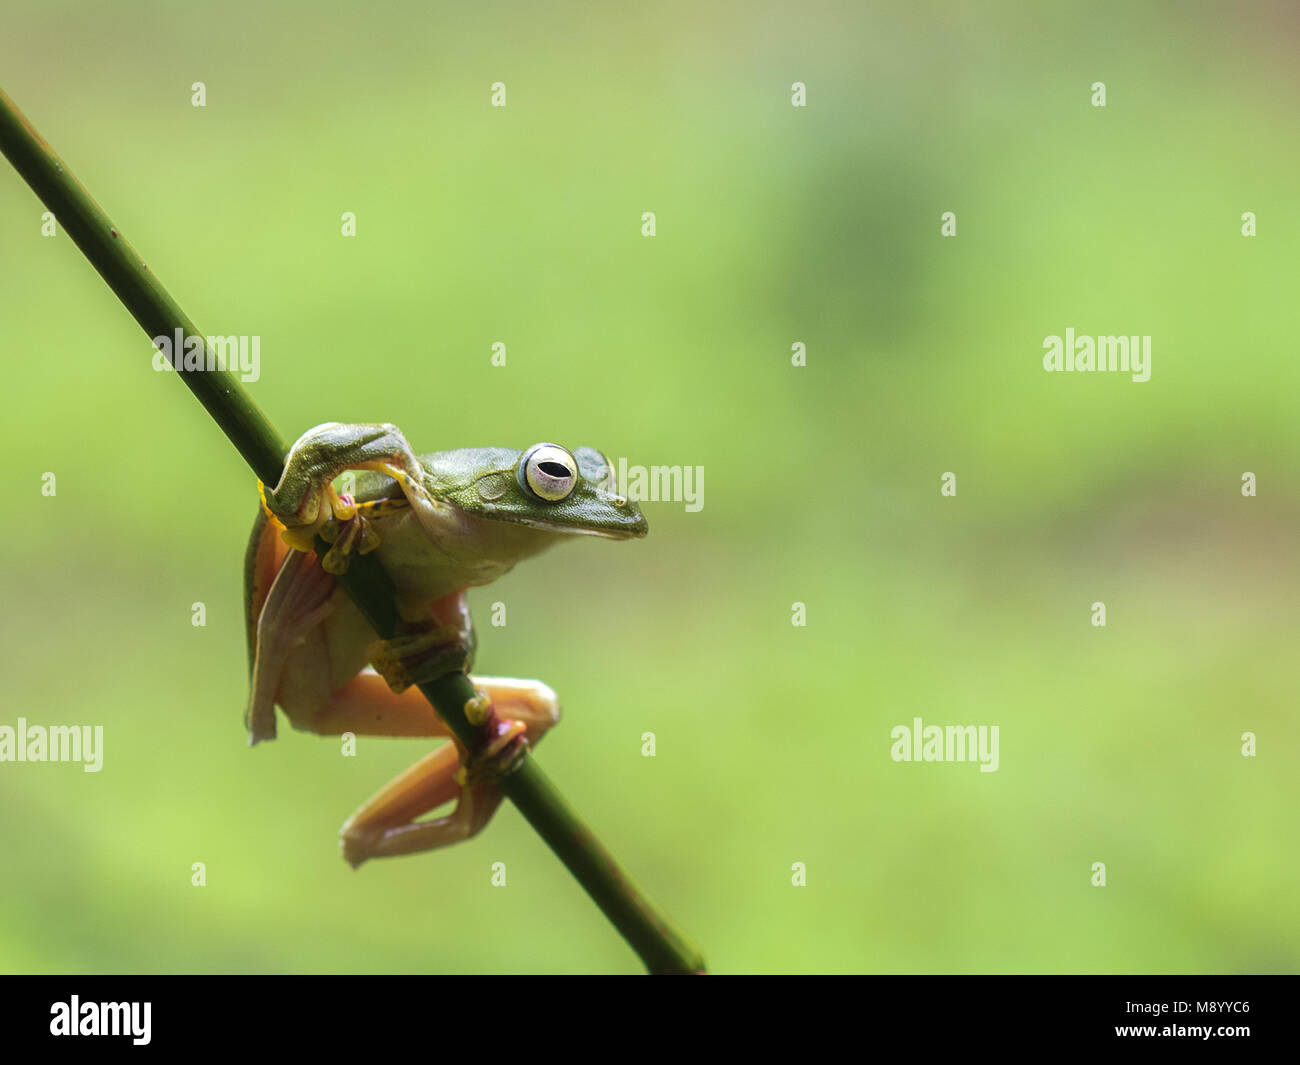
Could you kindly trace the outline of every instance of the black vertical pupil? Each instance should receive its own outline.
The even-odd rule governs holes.
[[[559,479],[570,477],[570,472],[568,468],[559,462],[551,461],[543,461],[538,464],[538,469],[550,476]]]

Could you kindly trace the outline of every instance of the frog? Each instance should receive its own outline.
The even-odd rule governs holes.
[[[649,527],[637,503],[618,491],[613,465],[600,450],[541,442],[522,449],[483,446],[416,455],[403,433],[391,423],[328,423],[309,429],[290,447],[277,485],[258,484],[261,502],[245,555],[245,605],[250,681],[244,720],[250,746],[276,739],[277,706],[295,729],[321,735],[449,738],[363,802],[339,830],[341,855],[355,870],[368,860],[425,852],[471,838],[486,826],[503,799],[502,781],[560,720],[559,697],[544,681],[472,674],[476,641],[466,593],[500,579],[518,563],[581,535],[624,541],[646,537]],[[373,553],[392,581],[399,624],[391,639],[380,639],[339,582],[355,556]],[[466,716],[486,737],[475,752],[467,750],[417,687],[457,670],[468,675],[476,695],[464,707]],[[455,807],[443,817],[423,817],[453,801]],[[319,554],[317,537],[330,545]]]

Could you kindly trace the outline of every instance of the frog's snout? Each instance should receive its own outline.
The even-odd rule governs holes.
[[[648,521],[635,503],[629,503],[630,512],[628,516],[628,521],[625,526],[626,530],[625,537],[630,538],[644,538],[649,532]]]

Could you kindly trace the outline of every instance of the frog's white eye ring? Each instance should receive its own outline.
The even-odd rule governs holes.
[[[549,443],[540,443],[532,447],[523,455],[518,468],[518,478],[521,485],[534,496],[544,501],[555,502],[565,499],[572,493],[577,483],[577,465],[575,459],[565,448]]]

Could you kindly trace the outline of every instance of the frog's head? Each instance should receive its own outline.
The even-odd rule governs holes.
[[[539,443],[522,451],[500,448],[468,449],[435,457],[453,459],[450,463],[435,462],[430,469],[430,486],[434,494],[476,517],[520,525],[555,534],[586,534],[618,539],[645,537],[649,525],[635,502],[620,494],[612,465],[602,453],[590,447],[580,447],[571,452],[554,443]]]

